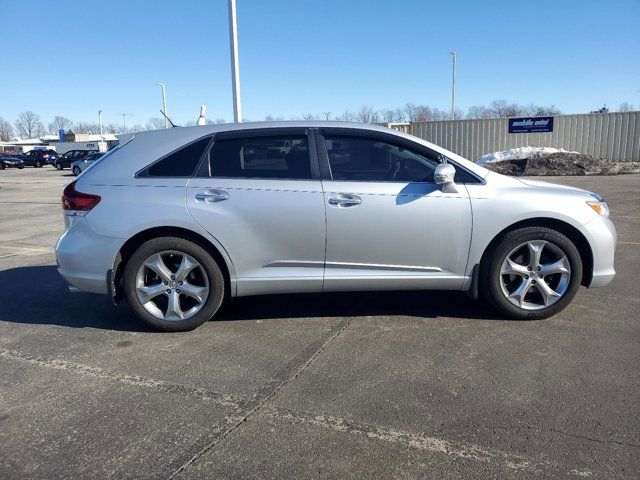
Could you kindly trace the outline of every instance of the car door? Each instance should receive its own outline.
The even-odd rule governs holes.
[[[197,175],[189,181],[186,194],[188,210],[198,224],[208,231],[226,250],[233,263],[236,274],[236,294],[240,296],[263,293],[322,290],[326,227],[325,222],[325,210],[314,138],[306,128],[287,128],[217,133]]]
[[[326,261],[324,290],[347,290],[436,288],[443,289],[458,289],[463,285],[471,236],[472,218],[470,201],[465,186],[459,184],[458,193],[445,193],[434,182],[434,169],[442,159],[437,154],[398,136],[355,129],[326,129],[321,129],[318,141],[326,210],[327,232]]]

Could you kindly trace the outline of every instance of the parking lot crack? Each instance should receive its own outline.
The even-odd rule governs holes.
[[[257,412],[288,383],[294,380],[325,350],[328,345],[340,335],[350,324],[350,318],[344,318],[332,325],[328,332],[316,341],[309,344],[268,382],[259,389],[252,397],[240,403],[239,410],[247,413],[234,417],[229,417],[229,427],[193,456],[169,476],[169,479],[176,478],[191,465],[222,441]]]
[[[211,401],[221,406],[228,407],[238,411],[241,403],[240,399],[227,395],[201,388],[193,387],[125,373],[111,371],[98,367],[76,363],[58,359],[47,359],[30,354],[13,350],[0,348],[0,358],[8,359],[42,367],[65,371],[99,378],[108,379],[129,385],[165,393],[171,393],[205,401]]]
[[[509,469],[527,473],[535,473],[548,472],[558,476],[590,476],[594,473],[589,469],[583,467],[565,466],[549,461],[529,459],[521,455],[502,451],[494,448],[488,448],[477,445],[447,440],[423,433],[408,432],[361,423],[353,420],[327,415],[299,412],[280,407],[268,406],[261,410],[260,415],[276,424],[281,421],[294,425],[305,425],[332,430],[337,432],[354,435],[373,440],[402,445],[411,449],[481,462],[500,464]]]

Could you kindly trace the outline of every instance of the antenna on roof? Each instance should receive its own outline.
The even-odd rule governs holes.
[[[172,121],[164,112],[161,108],[160,111],[160,112],[171,125],[172,128],[177,126],[172,122]]]

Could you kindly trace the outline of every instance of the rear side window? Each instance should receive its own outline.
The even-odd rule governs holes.
[[[311,179],[310,162],[307,137],[302,136],[281,136],[247,137],[215,141],[209,153],[209,161],[204,163],[199,176],[246,178],[291,179]]]
[[[198,163],[211,139],[207,137],[196,141],[176,151],[164,158],[148,167],[142,174],[142,176],[153,177],[189,177],[193,175]]]

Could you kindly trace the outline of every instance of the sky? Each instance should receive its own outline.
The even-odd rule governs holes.
[[[237,0],[241,91],[244,118],[262,121],[268,114],[286,119],[310,113],[357,111],[363,103],[379,109],[400,107],[409,101],[449,110],[451,99],[451,50],[457,50],[457,106],[463,109],[501,99],[524,104],[556,105],[564,113],[583,113],[606,105],[615,110],[624,101],[640,106],[640,0],[595,1],[583,0],[436,1],[424,0]],[[126,123],[144,123],[151,117],[160,117],[161,91],[156,82],[166,82],[168,113],[176,124],[196,120],[201,103],[207,105],[207,119],[233,119],[231,87],[227,0],[178,1],[0,0],[0,116],[12,122],[21,111],[32,110],[46,123],[58,114],[76,121],[97,121],[97,110],[103,110],[105,124],[123,121],[119,113],[133,113]]]

